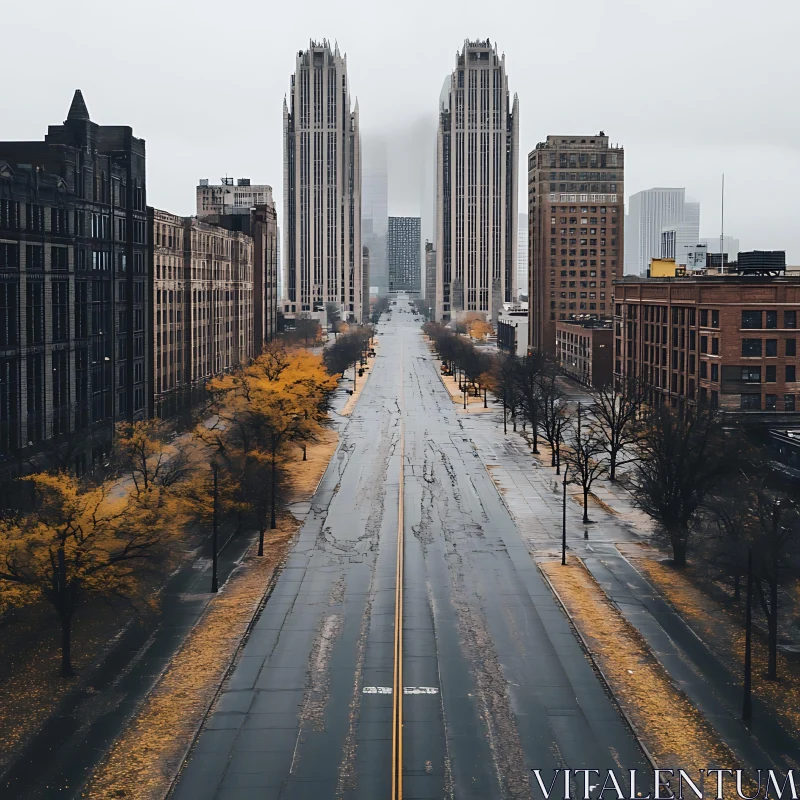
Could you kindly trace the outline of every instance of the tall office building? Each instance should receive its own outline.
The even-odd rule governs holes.
[[[517,248],[517,272],[516,295],[527,295],[528,289],[528,214],[520,213],[518,217]]]
[[[387,296],[389,288],[387,244],[388,218],[388,175],[386,145],[380,138],[365,138],[362,144],[362,239],[363,245],[369,248],[370,255],[368,285],[377,296]]]
[[[653,188],[630,195],[626,220],[625,263],[625,274],[646,275],[651,259],[662,257],[662,233],[670,231],[681,240],[676,246],[676,254],[682,253],[685,245],[693,246],[699,243],[699,203],[686,203],[684,188]]]
[[[58,455],[58,462],[80,473],[105,460],[111,446],[114,423],[146,418],[152,371],[152,347],[145,180],[145,143],[127,126],[105,126],[92,122],[82,94],[77,90],[63,125],[50,126],[43,141],[0,142],[0,473],[13,474],[23,462],[45,466]]]
[[[510,102],[504,55],[500,56],[489,40],[465,42],[463,50],[456,55],[455,69],[446,80],[440,97],[436,171],[436,251],[437,257],[436,320],[447,320],[468,314],[476,314],[496,320],[504,302],[510,302],[515,298],[518,208],[518,101],[516,94]]]
[[[389,291],[393,293],[398,292],[406,292],[414,294],[421,294],[421,219],[417,217],[389,217],[387,242],[389,270]]]
[[[623,247],[624,149],[609,144],[609,137],[602,132],[594,136],[549,136],[528,155],[528,169],[530,245],[529,342],[532,347],[552,355],[555,351],[556,321],[575,318],[609,318],[612,313],[612,281],[623,272]]]
[[[287,315],[306,314],[325,320],[325,304],[332,303],[341,308],[342,318],[361,322],[363,310],[363,286],[361,220],[361,164],[358,102],[351,108],[346,59],[326,41],[312,42],[307,50],[299,52],[296,59],[296,73],[292,75],[289,102],[284,101],[284,258],[286,280],[284,310]]]

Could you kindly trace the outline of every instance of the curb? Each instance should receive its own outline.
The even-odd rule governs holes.
[[[164,795],[164,800],[172,796],[191,752],[195,746],[217,700],[222,692],[223,686],[235,668],[240,654],[248,640],[256,623],[268,601],[276,585],[286,561],[285,557],[275,568],[265,590],[256,606],[243,635],[230,660],[205,711],[196,727],[191,739],[180,759],[180,765],[171,780],[168,788]],[[199,625],[206,613],[195,624]]]
[[[539,563],[534,560],[539,573],[553,594],[568,620],[572,629],[590,660],[594,669],[599,676],[608,694],[619,711],[653,770],[658,768],[655,760],[642,740],[636,726],[619,701],[588,643],[578,628],[573,618],[558,592]]]

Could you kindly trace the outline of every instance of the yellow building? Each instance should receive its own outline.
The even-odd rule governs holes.
[[[675,259],[671,258],[651,258],[649,277],[653,278],[666,277],[676,277],[685,275],[685,266],[676,264]]]

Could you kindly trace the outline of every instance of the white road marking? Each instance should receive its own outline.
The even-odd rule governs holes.
[[[438,687],[404,687],[404,694],[412,694],[410,695],[424,694],[431,695],[438,694]]]
[[[371,686],[367,686],[362,688],[362,693],[367,694],[392,694],[392,687]]]

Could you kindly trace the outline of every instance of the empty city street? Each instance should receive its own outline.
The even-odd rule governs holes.
[[[533,795],[535,767],[548,777],[552,768],[644,768],[646,762],[614,704],[606,694],[528,552],[436,372],[438,367],[410,313],[397,313],[379,327],[380,356],[352,417],[343,429],[340,446],[316,494],[311,511],[280,578],[183,770],[174,796],[180,800],[239,798],[526,798]],[[400,570],[402,592],[395,591]]]

